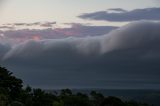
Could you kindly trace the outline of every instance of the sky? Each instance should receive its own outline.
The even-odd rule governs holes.
[[[140,8],[158,7],[159,5],[160,4],[156,1],[158,0],[136,0],[132,1],[128,0],[119,0],[121,1],[117,3],[117,0],[33,0],[2,0],[1,7],[1,18],[0,23],[6,23],[11,22],[9,23],[22,22],[28,22],[47,21],[56,21],[59,23],[64,23],[79,22],[83,22],[85,21],[78,18],[77,17],[77,16],[83,13],[93,12],[96,11],[105,10],[111,8],[121,8],[129,10]],[[102,24],[102,22],[100,23],[99,21],[99,24]],[[97,22],[92,22],[95,23]]]
[[[1,0],[0,9],[0,64],[10,70],[19,78],[23,79],[25,85],[29,85],[46,89],[69,88],[95,88],[118,89],[160,89],[160,42],[160,4],[159,0],[119,0],[119,2],[116,0]]]

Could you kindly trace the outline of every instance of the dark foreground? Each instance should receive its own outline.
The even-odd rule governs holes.
[[[135,99],[133,98],[134,96],[129,94],[131,93],[124,91],[119,91],[121,94],[115,93],[118,92],[113,90],[109,91],[97,90],[93,91],[89,90],[75,90],[65,89],[57,91],[46,91],[39,89],[33,89],[30,87],[29,86],[25,88],[23,86],[23,81],[20,79],[19,79],[12,75],[13,74],[6,69],[1,67],[0,68],[0,106],[152,106],[152,102],[146,101],[150,103],[145,103],[141,101],[141,98],[137,98]],[[131,99],[130,96],[133,97]],[[154,100],[157,98],[153,98]],[[133,94],[135,94],[134,91]],[[138,94],[138,92],[135,93]],[[129,96],[126,95],[131,95]],[[123,95],[124,93],[124,97]]]

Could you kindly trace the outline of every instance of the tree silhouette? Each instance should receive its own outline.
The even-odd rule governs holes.
[[[93,103],[94,106],[98,106],[102,103],[105,98],[101,93],[98,93],[94,91],[91,91],[90,96],[91,94],[91,99]]]
[[[6,93],[10,95],[11,99],[13,99],[19,96],[21,89],[22,91],[22,85],[23,87],[22,82],[22,80],[17,78],[11,74],[13,73],[11,72],[9,72],[6,68],[0,67],[0,89],[4,91],[0,93]]]
[[[102,102],[100,106],[125,106],[125,103],[120,99],[116,97],[108,96],[110,97],[105,98],[103,102]]]
[[[124,102],[120,99],[116,97],[106,97],[101,94],[94,91],[91,92],[90,95],[84,94],[79,92],[77,93],[72,92],[70,89],[64,89],[59,92],[61,93],[54,93],[57,95],[55,95],[52,93],[48,93],[44,90],[40,89],[32,89],[32,88],[28,86],[25,88],[21,88],[23,87],[22,82],[22,80],[17,78],[14,76],[13,76],[12,72],[9,72],[6,68],[0,67],[0,106],[150,106],[150,105],[143,103],[144,104],[131,101],[127,102]]]

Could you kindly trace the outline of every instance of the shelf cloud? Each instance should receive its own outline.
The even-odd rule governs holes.
[[[19,44],[13,46],[9,46],[5,43],[6,44],[0,44],[0,62],[14,72],[17,76],[21,76],[22,79],[24,79],[25,83],[32,85],[35,87],[49,87],[54,88],[54,86],[61,87],[79,87],[80,84],[82,88],[83,87],[98,87],[107,88],[122,87],[131,88],[135,87],[135,83],[140,89],[142,84],[147,88],[152,86],[152,88],[156,87],[160,88],[160,77],[159,79],[160,71],[160,34],[160,22],[154,22],[141,21],[137,22],[134,22],[120,28],[116,29],[105,35],[101,36],[93,36],[80,38],[72,37],[61,39],[53,39],[33,40],[29,40]]]

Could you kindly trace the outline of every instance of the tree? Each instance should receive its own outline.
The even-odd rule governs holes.
[[[44,91],[40,89],[33,89],[33,103],[34,105],[32,106],[52,106],[55,100],[57,100],[57,97],[55,95],[48,93],[47,93]]]
[[[11,98],[11,99],[15,99],[19,96],[21,89],[22,91],[22,85],[23,87],[22,82],[22,80],[17,78],[11,74],[13,74],[13,73],[8,71],[6,68],[0,67],[0,89],[4,90],[3,91],[3,92],[8,93]]]
[[[90,96],[91,94],[91,99],[93,103],[94,106],[99,106],[101,104],[105,97],[100,93],[94,92],[96,91],[91,91]]]
[[[61,92],[61,94],[59,95],[64,96],[68,96],[72,95],[72,91],[69,89],[62,89]]]
[[[0,106],[6,106],[8,103],[8,97],[6,95],[2,94],[0,94]]]
[[[98,93],[94,91],[91,92],[89,96],[85,94],[79,92],[75,94],[69,89],[64,89],[58,94],[59,93],[54,93],[57,95],[55,95],[52,93],[48,93],[45,91],[41,89],[32,89],[31,87],[27,86],[27,87],[23,89],[22,82],[22,80],[17,78],[14,76],[13,75],[11,71],[10,73],[7,69],[0,67],[0,106],[150,106],[150,105],[143,103],[139,103],[131,101],[127,102],[124,102],[120,99],[116,97],[105,97],[100,93]]]
[[[105,98],[103,102],[102,102],[100,106],[125,106],[125,103],[120,99],[116,97],[108,96],[110,97]]]
[[[21,91],[20,97],[20,101],[26,105],[27,106],[33,106],[33,99],[32,88],[29,86],[26,87],[26,88]]]

